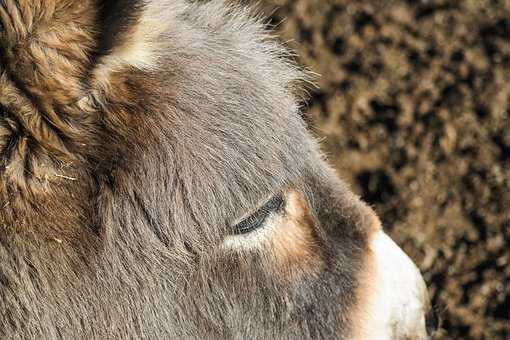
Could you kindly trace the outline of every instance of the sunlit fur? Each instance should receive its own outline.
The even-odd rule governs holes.
[[[47,0],[0,0],[0,338],[47,339],[65,338],[106,339],[158,338],[345,339],[353,335],[353,322],[373,221],[372,211],[354,196],[330,169],[300,117],[298,96],[305,74],[289,60],[288,52],[270,36],[262,23],[249,10],[216,1],[200,4],[179,0],[155,1]],[[222,246],[232,224],[272,195],[281,192],[291,195],[300,209],[284,230],[298,230],[307,239],[297,248],[283,246],[297,237],[275,232],[278,254],[270,245],[239,252]],[[291,258],[284,254],[285,249],[299,249]],[[278,262],[275,256],[292,259]]]

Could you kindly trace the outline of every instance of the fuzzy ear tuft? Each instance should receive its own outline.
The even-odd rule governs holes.
[[[64,105],[74,102],[85,94],[88,86],[87,82],[91,78],[100,83],[107,82],[112,70],[118,70],[126,66],[142,69],[150,67],[153,63],[156,48],[154,42],[163,25],[155,18],[159,8],[161,1],[135,0],[1,0],[0,5],[0,70],[4,69],[24,92],[30,93],[31,97]]]
[[[119,96],[125,78],[111,76],[128,68],[145,68],[154,61],[153,56],[157,53],[156,42],[163,25],[159,25],[161,16],[153,15],[160,12],[158,6],[165,1],[125,0],[0,0],[0,167],[11,169],[5,174],[13,184],[20,188],[26,188],[30,185],[44,185],[45,175],[57,173],[62,164],[76,164],[86,160],[97,141],[97,93]],[[101,91],[111,84],[107,91]]]

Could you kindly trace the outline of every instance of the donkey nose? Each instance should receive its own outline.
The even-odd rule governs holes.
[[[359,310],[360,316],[359,334],[355,338],[364,339],[427,339],[426,315],[430,309],[429,297],[423,278],[415,265],[405,253],[381,229],[373,233],[370,243],[366,265],[365,274],[360,281],[360,306]]]

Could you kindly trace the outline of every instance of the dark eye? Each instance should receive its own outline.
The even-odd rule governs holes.
[[[281,211],[284,205],[283,195],[279,194],[274,196],[269,200],[260,208],[257,211],[238,223],[233,227],[232,234],[236,235],[240,235],[248,233],[257,229],[263,225],[267,218],[270,214],[275,213]]]

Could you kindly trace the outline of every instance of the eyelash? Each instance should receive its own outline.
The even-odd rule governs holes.
[[[275,213],[281,211],[284,205],[283,195],[279,194],[274,196],[269,200],[259,209],[254,213],[249,216],[234,226],[232,232],[233,235],[241,235],[246,234],[255,230],[259,228],[263,225],[267,218],[271,213]]]

